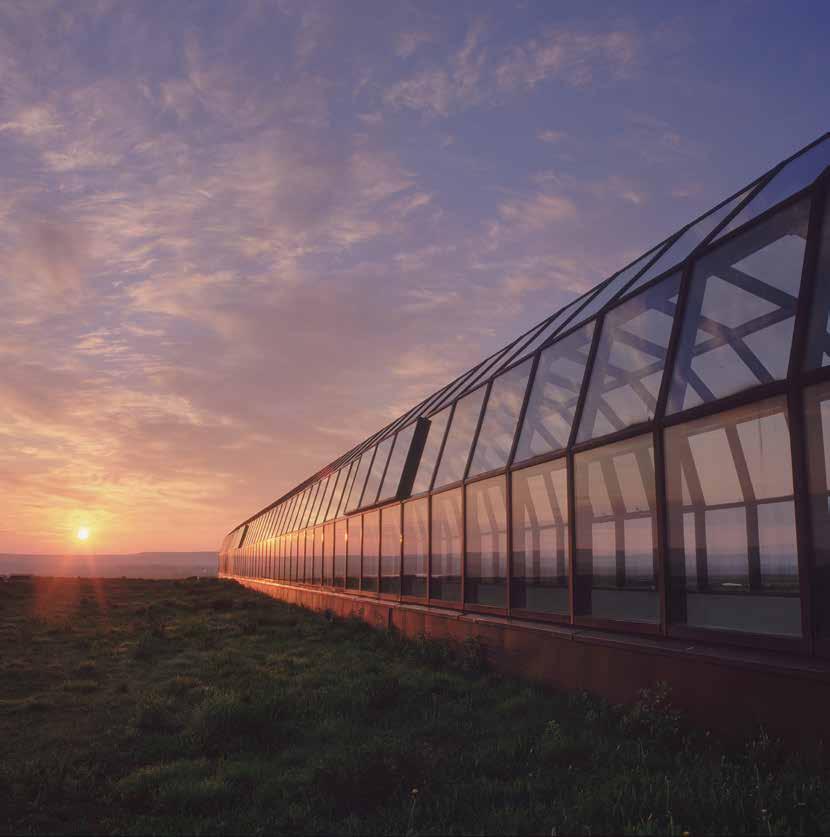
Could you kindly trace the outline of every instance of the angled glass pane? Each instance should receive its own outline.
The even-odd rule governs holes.
[[[592,341],[595,325],[591,322],[543,350],[540,356],[514,460],[518,462],[565,448],[568,442]]]
[[[374,510],[363,515],[363,541],[361,587],[363,591],[377,592],[378,587],[380,532],[380,514],[378,510]]]
[[[563,325],[564,321],[572,316],[577,307],[584,302],[585,294],[567,305],[544,327],[533,337],[531,341],[518,352],[511,360],[533,354],[539,347],[543,345],[556,334]]]
[[[423,598],[427,595],[427,580],[429,549],[429,530],[428,509],[429,499],[426,497],[404,504],[404,533],[402,583],[402,595]]]
[[[316,522],[320,523],[324,522],[326,513],[334,487],[336,475],[333,474],[326,478],[326,483],[322,495],[322,499],[317,512]]]
[[[806,246],[809,199],[805,199],[739,235],[705,256],[695,265],[686,306],[667,410],[673,413],[759,385],[783,379],[788,368],[796,307]]]
[[[576,543],[575,605],[577,613],[608,619],[656,623],[659,618],[659,597],[657,591],[657,532],[652,438],[650,434],[575,455]]]
[[[355,515],[347,519],[348,530],[347,549],[347,567],[346,588],[351,589],[359,589],[361,573],[362,525],[362,519],[360,515]]]
[[[722,221],[735,209],[751,190],[751,187],[728,201],[721,207],[712,211],[684,231],[643,275],[632,285],[627,294],[641,287],[653,279],[685,260]]]
[[[462,505],[462,487],[432,496],[431,535],[432,552],[430,582],[430,598],[451,601],[460,601],[461,593],[463,522]]]
[[[469,382],[480,368],[487,361],[486,359],[483,363],[479,364],[468,371],[458,383],[448,389],[442,397],[431,410],[438,410],[453,401],[466,387]]]
[[[495,607],[507,607],[507,531],[506,476],[500,476],[471,483],[466,488],[466,538],[465,601]]]
[[[810,509],[810,519],[813,536],[813,563],[810,580],[815,602],[830,602],[830,383],[825,382],[806,389],[804,393]],[[817,623],[815,628],[821,637],[830,637],[830,613],[827,606],[816,608]]]
[[[514,607],[537,612],[567,614],[569,609],[568,589],[569,529],[569,515],[566,459],[561,458],[512,473],[512,521],[513,543],[512,583],[511,588]]]
[[[359,505],[366,479],[374,454],[374,449],[369,449],[363,453],[355,473],[355,479],[353,484],[348,502],[346,506],[346,511],[349,512],[357,508]]]
[[[418,469],[411,492],[413,495],[425,492],[430,488],[441,447],[444,437],[451,409],[447,408],[428,419],[429,425],[427,438],[421,455]]]
[[[520,411],[523,403],[532,361],[528,359],[505,373],[494,379],[487,402],[480,432],[476,444],[469,475],[473,476],[506,466],[512,446]]]
[[[811,308],[811,321],[809,326],[806,365],[806,369],[815,369],[830,365],[830,207],[825,209],[819,242],[817,270],[814,285],[814,297]]]
[[[340,510],[341,515],[346,513],[351,507],[351,497],[353,493],[357,475],[359,469],[360,457],[352,461],[350,465],[351,471],[343,497]]]
[[[312,504],[310,514],[307,521],[307,525],[314,525],[318,520],[318,514],[327,486],[328,477],[318,480],[318,488]]]
[[[311,486],[303,491],[300,497],[298,505],[298,510],[292,527],[296,530],[302,529],[303,525],[305,513],[310,501],[312,494]]]
[[[351,477],[352,465],[348,465],[341,468],[341,477],[331,506],[333,510],[333,516],[337,517],[344,514],[344,505],[347,489],[351,481]]]
[[[671,584],[671,621],[700,627],[755,633],[800,636],[801,618],[792,470],[785,398],[779,397],[667,429],[665,436]]]
[[[310,521],[320,487],[320,481],[311,486],[309,490],[310,492],[309,499],[302,517],[301,522],[302,527],[304,528],[308,526]]]
[[[504,348],[488,361],[483,364],[480,369],[464,386],[464,392],[470,390],[480,382],[486,380],[490,374],[505,358],[508,353],[514,347],[510,346]]]
[[[400,593],[401,554],[402,539],[401,526],[401,505],[395,505],[381,510],[381,547],[380,570],[380,593],[396,595]]]
[[[395,498],[397,495],[404,467],[408,456],[416,425],[414,422],[396,434],[394,444],[378,498],[380,502]]]
[[[345,469],[341,469],[332,475],[334,482],[334,486],[328,507],[325,513],[325,520],[330,520],[336,517],[339,500],[344,488],[346,475]]]
[[[390,436],[378,444],[376,451],[376,455],[368,477],[361,502],[361,506],[366,506],[374,504],[377,500],[377,496],[390,454],[394,440],[394,436]]]
[[[295,494],[291,499],[291,503],[288,523],[286,531],[289,532],[293,531],[294,527],[294,519],[296,518],[298,510],[299,494]]]
[[[457,401],[439,464],[434,486],[435,489],[463,479],[469,457],[483,402],[486,387],[480,388]]]
[[[733,230],[737,229],[772,207],[810,185],[830,164],[830,137],[804,152],[786,165],[782,170],[778,172],[723,230],[714,239],[718,240]]]
[[[605,317],[591,374],[577,439],[581,442],[616,431],[635,424],[653,419],[664,370],[666,352],[670,339],[681,275],[676,273],[609,311]]]

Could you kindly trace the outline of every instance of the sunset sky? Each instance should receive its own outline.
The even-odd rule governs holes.
[[[274,499],[470,365],[828,129],[830,98],[826,65],[829,4],[729,3],[395,2],[60,2],[0,3],[0,552],[61,552],[75,549],[78,528],[90,529],[85,548],[103,552],[211,549],[232,525]]]

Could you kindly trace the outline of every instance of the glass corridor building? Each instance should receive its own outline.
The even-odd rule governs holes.
[[[483,614],[505,624],[561,625],[614,637],[651,637],[654,648],[678,639],[719,647],[787,653],[787,659],[830,657],[830,205],[827,200],[830,135],[825,135],[464,374],[228,533],[220,548],[220,574],[286,588],[394,602],[401,608]]]

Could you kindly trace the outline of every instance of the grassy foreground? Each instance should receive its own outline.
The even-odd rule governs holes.
[[[438,834],[451,833],[796,833],[830,831],[830,786],[816,759],[786,757],[775,743],[762,736],[741,746],[728,746],[677,718],[658,689],[634,707],[620,709],[583,695],[556,694],[484,671],[475,644],[456,648],[428,641],[405,641],[352,622],[334,621],[267,599],[221,580],[151,581],[37,580],[0,584],[0,831],[11,833],[269,833],[273,832]]]

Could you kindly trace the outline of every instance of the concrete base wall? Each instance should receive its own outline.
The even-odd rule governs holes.
[[[820,738],[830,743],[830,667],[822,663],[782,655],[734,650],[662,638],[643,638],[458,612],[268,581],[236,578],[239,584],[269,596],[319,612],[327,610],[340,617],[357,617],[380,629],[396,629],[408,637],[424,636],[461,642],[475,636],[483,647],[488,664],[498,671],[528,678],[565,690],[585,690],[618,704],[636,701],[640,690],[664,681],[672,687],[672,703],[704,725],[728,734],[743,735],[757,733],[761,725],[770,735],[814,746]]]

